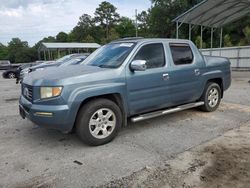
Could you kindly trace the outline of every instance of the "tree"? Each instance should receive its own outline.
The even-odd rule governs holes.
[[[138,23],[138,32],[139,36],[145,37],[150,36],[150,11],[149,9],[147,13],[147,11],[143,11],[137,15]]]
[[[94,43],[95,41],[95,40],[91,35],[87,35],[82,42],[90,43]]]
[[[67,42],[67,39],[68,35],[64,32],[59,32],[56,36],[56,41],[59,42]]]
[[[95,14],[95,18],[94,19],[96,23],[101,25],[106,31],[106,37],[108,40],[109,36],[109,30],[111,26],[112,26],[119,21],[119,17],[120,17],[118,13],[116,12],[117,8],[115,6],[108,2],[105,1],[101,3],[98,8],[96,8]]]
[[[21,51],[25,48],[28,48],[28,44],[25,40],[25,42],[20,40],[19,38],[13,38],[8,44],[8,49],[9,53],[8,58],[12,63],[16,63],[17,57],[17,53],[21,53],[19,52]]]
[[[201,46],[201,36],[197,36],[195,39],[195,43],[198,48],[202,47]],[[202,46],[203,49],[206,48],[207,44],[203,41]]]
[[[248,26],[246,26],[243,30],[244,36],[245,34],[244,44],[242,45],[250,45],[250,25]]]
[[[91,35],[91,31],[93,27],[95,27],[93,20],[90,15],[86,14],[83,14],[79,19],[77,26],[76,25],[73,29],[69,34],[68,37],[68,41],[73,42],[73,41],[76,42],[76,41],[80,42],[84,40],[85,40],[86,36]]]
[[[37,53],[35,48],[29,48],[28,43],[29,42],[23,41],[22,41],[18,38],[13,38],[8,44],[8,49],[9,53],[8,58],[12,63],[18,63],[31,62],[37,60]]]
[[[90,28],[94,26],[94,22],[91,16],[87,14],[83,14],[79,19],[79,20],[77,25],[85,29],[86,29]]]
[[[22,63],[33,62],[37,60],[37,52],[35,48],[24,48],[20,49],[20,50],[16,52],[15,57],[15,63]]]
[[[133,22],[130,18],[124,17],[122,17],[118,23],[118,25],[116,27],[116,32],[120,35],[118,36],[122,38],[126,37],[130,37],[135,36],[135,32],[136,32],[135,26]]]
[[[1,42],[0,44],[0,60],[4,60],[8,59],[8,52],[9,54],[8,49],[5,45],[4,46]]]
[[[179,0],[152,0],[153,5],[150,11],[150,21],[149,19],[150,24],[151,32],[158,37],[166,37],[171,38],[175,36],[175,23],[172,22],[172,19],[183,12],[189,7],[187,1]]]
[[[232,47],[233,46],[231,40],[231,38],[229,34],[226,34],[224,37],[224,46],[227,47]]]

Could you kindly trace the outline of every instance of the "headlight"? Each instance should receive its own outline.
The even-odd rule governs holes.
[[[62,87],[41,87],[40,90],[40,98],[43,99],[47,98],[56,97],[60,95],[62,91]]]

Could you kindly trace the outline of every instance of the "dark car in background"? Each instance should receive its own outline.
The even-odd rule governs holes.
[[[10,65],[12,66],[8,66],[10,67],[2,73],[3,78],[13,79],[16,78],[19,72],[18,67],[19,69],[20,65]]]
[[[18,83],[20,79],[20,75],[23,70],[33,66],[39,65],[40,63],[40,61],[35,61],[37,62],[26,63],[22,65],[17,68],[15,76],[16,80],[16,83]]]

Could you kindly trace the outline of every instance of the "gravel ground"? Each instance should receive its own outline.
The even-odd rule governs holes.
[[[216,187],[235,188],[247,188],[250,184],[250,162],[249,158],[250,152],[250,121],[239,128],[234,129],[227,132],[221,136],[211,141],[209,141],[179,155],[173,159],[167,160],[163,165],[156,167],[147,167],[129,176],[118,179],[99,186],[100,188],[103,187],[171,187],[194,188],[212,188]],[[248,109],[248,110],[250,114],[250,109]]]
[[[227,91],[220,107],[216,112],[210,113],[206,113],[193,109],[153,119],[138,123],[130,123],[128,127],[123,128],[117,138],[112,142],[106,145],[97,147],[90,147],[85,145],[77,138],[75,134],[64,135],[56,131],[44,129],[36,126],[27,120],[22,120],[18,114],[18,99],[20,91],[20,86],[15,84],[14,80],[6,80],[0,79],[0,84],[1,88],[0,95],[0,154],[0,187],[83,187],[112,185],[124,179],[123,186],[128,187],[134,181],[133,176],[143,171],[147,171],[143,175],[144,179],[141,179],[133,185],[151,186],[150,181],[143,181],[148,178],[147,174],[152,174],[151,179],[155,179],[153,169],[162,168],[164,172],[170,169],[162,167],[169,164],[165,161],[176,159],[179,164],[182,160],[178,158],[184,152],[193,149],[204,143],[214,139],[232,129],[236,129],[241,126],[246,124],[250,119],[250,114],[249,110],[250,102],[250,85],[248,82],[250,79],[250,72],[237,72],[233,74],[233,80],[232,87]],[[205,166],[209,163],[204,164],[202,157],[195,166]],[[163,178],[162,186],[174,186]],[[173,181],[180,176],[171,175]],[[203,176],[209,180],[209,176],[205,175]],[[190,185],[195,185],[195,182],[190,182]]]

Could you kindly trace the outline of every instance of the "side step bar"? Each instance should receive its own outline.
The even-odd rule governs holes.
[[[176,108],[171,108],[163,110],[152,112],[144,114],[131,118],[132,123],[133,122],[137,122],[145,120],[156,117],[172,113],[177,112],[188,109],[204,105],[204,102],[197,102],[195,103],[191,103],[175,107]]]

